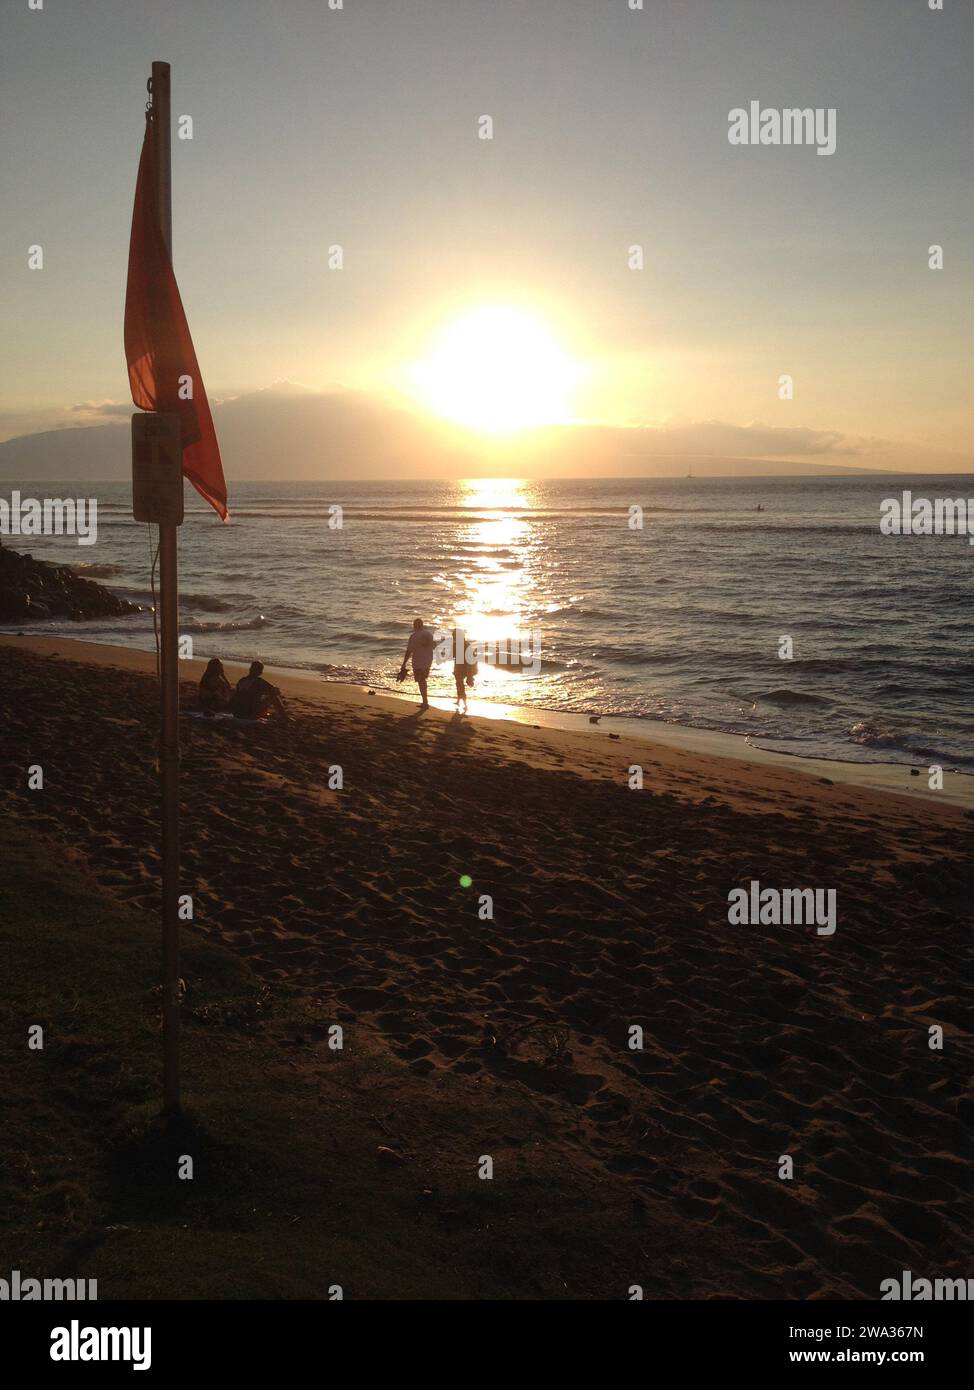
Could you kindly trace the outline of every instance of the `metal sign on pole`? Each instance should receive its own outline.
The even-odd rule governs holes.
[[[132,459],[133,517],[138,522],[159,525],[179,526],[183,519],[183,481],[180,417],[174,413],[144,412],[132,415]]]

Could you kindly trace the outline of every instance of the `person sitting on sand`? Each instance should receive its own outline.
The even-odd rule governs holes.
[[[231,709],[234,716],[241,719],[264,719],[275,709],[286,720],[287,715],[279,690],[263,678],[263,663],[254,660],[250,666],[248,675],[240,679],[233,696]]]
[[[417,617],[414,622],[398,677],[399,682],[405,679],[407,662],[412,659],[413,675],[418,685],[421,697],[420,711],[429,709],[428,694],[428,679],[433,660],[435,641],[433,632],[424,626],[423,620]]]
[[[466,661],[467,653],[475,649],[475,645],[466,641],[462,629],[455,629],[454,634],[454,674],[456,689],[456,702],[458,711],[462,703],[463,712],[467,713],[467,687],[472,687],[478,670],[477,661]]]
[[[211,716],[226,711],[230,705],[233,692],[224,672],[222,662],[216,658],[211,658],[199,682],[199,706],[204,715]]]

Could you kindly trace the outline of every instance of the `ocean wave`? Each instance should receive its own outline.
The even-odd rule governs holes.
[[[757,695],[752,698],[768,703],[782,706],[803,704],[824,706],[834,703],[830,698],[805,692],[797,691],[787,688],[781,688]]]
[[[698,528],[703,531],[720,531],[734,533],[746,530],[763,534],[785,534],[789,535],[824,534],[846,537],[854,535],[871,535],[882,541],[891,539],[882,535],[879,530],[878,516],[875,525],[856,523],[812,523],[799,518],[793,523],[777,524],[760,521],[744,526],[734,521],[705,523]]]
[[[238,631],[248,631],[261,629],[268,625],[269,621],[264,615],[260,614],[249,620],[209,621],[200,619],[196,620],[190,620],[182,624],[190,633],[230,633]]]
[[[767,623],[766,616],[762,613],[750,613],[737,610],[698,608],[687,608],[688,615],[694,618],[709,619],[730,622],[744,626]]]
[[[950,703],[969,705],[969,694],[965,683],[952,684],[944,681],[926,680],[919,680],[909,685],[898,682],[888,682],[877,687],[870,692],[874,698],[882,698],[920,700],[931,698]]]
[[[330,518],[328,506],[342,505],[343,520],[394,522],[493,522],[510,518],[537,521],[567,519],[573,522],[583,519],[628,520],[630,503],[621,503],[616,507],[589,508],[539,509],[516,505],[475,508],[460,506],[423,509],[370,507],[364,508],[342,503],[338,498],[332,503],[319,499],[305,507],[296,506],[289,510],[233,506],[231,498],[231,521],[272,520],[276,521],[293,520],[327,524]],[[725,507],[707,507],[689,508],[643,505],[643,515],[736,515]],[[186,515],[205,517],[211,515],[210,508],[187,508]]]
[[[238,595],[222,598],[208,594],[195,594],[182,592],[180,596],[180,606],[207,612],[229,612],[253,603],[253,596],[247,595]]]
[[[563,606],[546,609],[542,615],[542,621],[547,621],[571,615],[579,617],[583,619],[604,620],[615,622],[622,622],[627,621],[616,611],[608,610],[569,603]],[[499,611],[487,616],[508,616]]]
[[[940,747],[932,746],[922,741],[919,735],[903,734],[869,720],[860,720],[848,729],[848,737],[854,743],[867,748],[903,753],[919,761],[930,761],[939,764],[958,764],[974,767],[974,755],[953,754]]]
[[[114,577],[122,574],[126,571],[124,565],[104,562],[85,562],[72,562],[69,567],[79,572],[83,578],[97,579]]]
[[[521,517],[543,520],[545,516],[530,510],[513,508],[494,511],[475,511],[463,508],[447,511],[428,510],[410,511],[362,511],[343,506],[342,522],[379,522],[384,524],[409,523],[440,523],[459,524],[493,522]],[[297,521],[328,527],[330,516],[327,510],[297,510],[289,513],[238,509],[232,509],[230,524],[257,521]],[[616,516],[622,513],[605,513],[606,516]]]
[[[585,649],[585,655],[591,668],[596,669],[604,663],[637,667],[658,667],[684,664],[700,660],[701,654],[696,649],[678,650],[647,650],[645,646],[636,647],[617,644],[610,648]],[[740,666],[740,657],[736,654],[726,656],[727,663]]]
[[[792,664],[797,668],[807,671],[813,671],[825,674],[840,674],[848,672],[862,673],[873,665],[888,665],[888,659],[881,662],[872,662],[862,657],[850,657],[848,658],[794,658]]]
[[[483,542],[465,542],[461,540],[452,542],[449,549],[460,554],[451,554],[449,558],[464,561],[479,555],[487,555],[493,558],[509,558],[517,553],[507,548]]]

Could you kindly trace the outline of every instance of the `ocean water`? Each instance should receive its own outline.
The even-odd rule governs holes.
[[[471,640],[539,639],[542,670],[535,677],[507,666],[481,664],[476,695],[491,703],[667,722],[740,734],[760,746],[802,755],[866,761],[933,763],[974,773],[974,553],[965,536],[884,536],[879,531],[880,501],[909,487],[917,497],[974,497],[974,476],[908,477],[416,482],[231,483],[231,521],[223,526],[188,486],[180,546],[181,630],[194,638],[194,654],[304,669],[330,680],[392,688],[414,615],[435,627],[461,625]],[[80,548],[72,538],[5,538],[4,542],[41,558],[72,564],[128,597],[149,604],[152,532],[132,520],[129,485],[7,482],[27,496],[98,496],[98,543]],[[43,624],[46,632],[152,649],[152,616],[108,622]],[[430,687],[434,696],[452,691],[452,668],[443,664]],[[643,507],[643,529],[629,527],[629,508]],[[328,526],[331,506],[342,507],[342,528]],[[792,638],[793,659],[779,657],[781,637]]]

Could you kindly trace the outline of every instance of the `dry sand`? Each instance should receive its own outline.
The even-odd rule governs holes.
[[[434,1084],[445,1069],[476,1088],[519,1087],[537,1099],[543,1139],[631,1185],[634,1202],[662,1202],[687,1229],[691,1260],[658,1252],[658,1289],[667,1295],[878,1296],[880,1281],[908,1267],[917,1276],[967,1277],[973,1270],[970,993],[974,829],[967,778],[933,794],[901,768],[865,774],[847,765],[810,765],[778,756],[717,757],[712,741],[684,744],[469,718],[303,677],[279,677],[293,716],[287,725],[253,729],[185,721],[183,775],[183,888],[194,895],[195,926],[246,955],[260,972],[306,986],[340,1022],[367,1029],[402,1062],[403,1088]],[[150,655],[60,639],[0,638],[4,809],[85,862],[108,891],[155,911],[158,869],[155,689]],[[754,878],[764,886],[836,889],[839,927],[830,938],[802,926],[729,926],[727,893]],[[44,792],[26,790],[26,767],[43,765]],[[184,706],[203,663],[185,662]],[[630,765],[644,768],[644,790],[628,789]],[[794,1157],[794,1180],[778,1178],[780,1155]],[[943,1026],[943,1050],[928,1047],[930,1025]],[[644,1029],[643,1051],[628,1049],[631,1026]],[[329,791],[329,767],[342,767],[343,789]],[[492,898],[493,920],[480,916],[481,894]],[[886,775],[904,795],[879,789]]]

